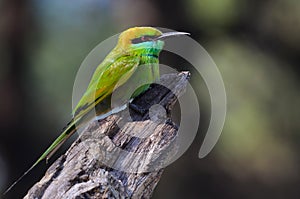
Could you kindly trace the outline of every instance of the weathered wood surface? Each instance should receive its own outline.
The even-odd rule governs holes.
[[[90,122],[67,152],[54,162],[47,171],[44,177],[30,189],[24,198],[29,199],[45,199],[98,198],[150,198],[154,189],[160,178],[168,160],[172,158],[176,152],[177,146],[176,142],[177,128],[169,117],[172,107],[177,100],[176,96],[180,96],[184,92],[189,76],[189,72],[182,72],[178,74],[173,74],[163,75],[159,84],[153,84],[150,89],[135,99],[132,103],[136,106],[141,107],[146,110],[151,109],[141,113],[132,109],[112,115],[102,120]],[[167,85],[168,89],[161,85]],[[132,117],[131,121],[127,119]]]

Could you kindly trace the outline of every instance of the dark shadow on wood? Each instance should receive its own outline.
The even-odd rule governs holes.
[[[30,189],[24,198],[30,199],[43,198],[59,199],[66,198],[150,198],[154,189],[162,175],[163,169],[177,152],[177,127],[168,116],[171,114],[164,115],[162,111],[152,112],[149,117],[149,108],[155,106],[164,108],[166,113],[170,113],[173,106],[178,98],[185,90],[189,77],[189,72],[182,72],[178,74],[170,74],[162,76],[160,82],[152,85],[146,92],[134,99],[132,103],[135,107],[141,108],[147,111],[141,112],[132,109],[123,111],[98,121],[91,121],[84,129],[79,137],[66,153],[53,163],[47,171],[44,177]]]

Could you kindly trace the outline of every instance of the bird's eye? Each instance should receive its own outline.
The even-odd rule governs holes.
[[[142,36],[138,38],[132,39],[131,42],[133,44],[142,43],[143,42],[150,41],[156,38],[157,38],[157,36],[153,36],[145,35],[143,36]]]

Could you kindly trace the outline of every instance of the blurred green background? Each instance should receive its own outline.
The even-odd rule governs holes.
[[[224,129],[219,141],[213,151],[203,159],[198,159],[198,152],[209,120],[210,112],[207,92],[203,82],[198,82],[198,87],[203,89],[203,96],[200,100],[201,110],[201,123],[200,130],[192,146],[179,160],[167,167],[153,195],[154,199],[177,198],[200,198],[204,199],[231,198],[259,199],[264,198],[280,199],[285,198],[299,198],[300,172],[300,159],[298,153],[300,149],[300,124],[299,120],[300,102],[299,80],[300,74],[300,0],[183,0],[75,0],[71,1],[57,0],[0,0],[0,180],[0,190],[3,191],[33,163],[57,135],[70,118],[73,82],[80,64],[88,53],[99,43],[105,39],[132,26],[147,25],[162,27],[189,32],[208,52],[216,63],[224,79],[228,100],[228,111]],[[47,165],[41,164],[8,194],[6,198],[21,198],[26,192],[45,172]],[[189,70],[189,66],[173,61],[183,69]],[[173,62],[165,57],[166,62]]]

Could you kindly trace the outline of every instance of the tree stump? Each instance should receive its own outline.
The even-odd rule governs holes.
[[[82,131],[79,137],[72,145],[68,151],[54,162],[46,172],[45,176],[28,191],[24,199],[44,199],[49,198],[53,199],[90,198],[150,198],[154,189],[162,175],[163,169],[176,152],[178,147],[176,143],[177,131],[177,126],[172,121],[170,117],[170,112],[177,99],[185,90],[190,75],[187,71],[176,74],[168,74],[161,77],[159,84],[152,84],[148,90],[133,100],[132,107],[139,107],[146,111],[140,111],[130,108],[119,113],[114,114],[104,119],[91,121]],[[152,112],[153,107],[158,108]]]

